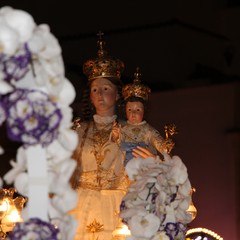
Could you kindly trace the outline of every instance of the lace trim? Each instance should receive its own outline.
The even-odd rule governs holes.
[[[131,125],[138,126],[143,125],[147,122],[145,120],[139,123],[133,123],[129,122],[129,120],[126,122]]]
[[[107,124],[115,122],[113,121],[116,120],[117,116],[117,115],[103,117],[96,114],[92,116],[94,117],[93,118],[96,123],[101,124]]]

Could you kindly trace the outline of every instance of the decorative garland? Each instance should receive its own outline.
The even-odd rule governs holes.
[[[18,223],[9,239],[28,239],[23,232],[30,231],[33,236],[40,235],[36,239],[56,239],[73,240],[77,223],[74,219],[66,213],[76,205],[77,195],[69,184],[69,180],[75,167],[75,162],[71,157],[78,141],[77,134],[71,129],[72,123],[72,110],[70,106],[75,97],[75,90],[69,80],[65,78],[65,73],[60,44],[50,31],[49,26],[45,24],[37,25],[31,15],[24,11],[7,6],[0,8],[0,126],[5,123],[7,134],[10,140],[22,143],[22,145],[17,151],[16,161],[10,160],[12,169],[3,176],[3,180],[8,184],[13,184],[19,193],[30,198],[26,207],[22,213],[25,223]],[[48,219],[31,218],[30,214],[31,206],[31,188],[40,184],[46,189],[47,196],[46,209]],[[31,168],[38,172],[38,156],[40,152],[45,159],[46,165],[46,178],[41,182],[43,175],[31,180]],[[0,145],[0,154],[4,154],[4,150]],[[59,235],[53,225],[58,227]],[[38,231],[38,227],[47,232]],[[4,184],[1,177],[0,185]],[[39,199],[39,206],[41,210],[41,204]],[[51,237],[46,237],[49,233]],[[39,194],[39,198],[43,197]]]
[[[130,186],[127,194],[125,195],[121,204],[121,211],[120,215],[123,220],[123,222],[127,224],[131,232],[131,237],[127,237],[128,240],[180,240],[185,239],[186,229],[186,224],[192,221],[192,216],[187,210],[191,201],[190,193],[191,189],[191,185],[188,178],[187,169],[180,158],[177,156],[170,157],[166,152],[164,155],[164,161],[159,159],[149,158],[144,160],[139,158],[135,158],[129,161],[126,166],[126,170],[129,177],[133,182]]]

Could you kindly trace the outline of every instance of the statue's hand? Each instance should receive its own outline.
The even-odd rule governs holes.
[[[139,146],[138,146],[132,150],[132,155],[135,157],[141,157],[145,159],[145,158],[154,157],[155,159],[156,155],[155,155],[147,149]]]

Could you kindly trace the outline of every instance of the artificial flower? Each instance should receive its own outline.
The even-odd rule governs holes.
[[[62,88],[58,95],[58,100],[59,104],[64,105],[64,106],[72,104],[72,103],[74,100],[76,96],[76,93],[74,88],[71,82],[67,79],[66,78],[63,84]]]
[[[59,238],[67,240],[73,240],[77,224],[73,217],[66,214],[70,209],[75,207],[77,195],[69,185],[69,179],[75,167],[76,162],[70,159],[78,141],[77,135],[72,129],[72,110],[70,106],[76,95],[75,90],[69,80],[64,77],[65,72],[61,48],[57,39],[50,31],[50,27],[46,24],[36,25],[31,15],[27,12],[9,7],[1,7],[0,12],[0,124],[6,123],[7,135],[10,140],[17,141],[23,144],[18,150],[16,160],[9,161],[12,167],[5,175],[4,179],[8,184],[13,184],[20,194],[30,199],[21,214],[25,222],[14,229],[11,239],[49,239],[54,240]],[[49,199],[45,199],[49,206],[47,209],[42,209],[49,218],[49,222],[43,222],[39,219],[28,219],[33,206],[41,205],[36,203],[37,198],[31,200],[30,176],[33,169],[28,166],[31,162],[30,155],[25,153],[31,147],[40,145],[44,156],[42,160],[46,163],[47,189],[49,193]],[[51,221],[57,221],[58,231],[52,227]]]
[[[186,211],[190,203],[190,195],[191,185],[188,178],[187,169],[180,158],[176,156],[172,157],[166,153],[164,153],[164,160],[151,158],[146,159],[134,158],[127,163],[126,168],[127,174],[130,174],[132,182],[127,193],[123,198],[120,209],[120,216],[124,222],[128,225],[132,235],[130,239],[165,240],[172,240],[183,239],[187,227],[184,225],[192,221],[190,214]]]
[[[136,215],[131,218],[128,223],[131,231],[131,234],[138,237],[144,237],[149,238],[155,235],[160,225],[160,221],[158,217],[151,213],[149,214],[144,215],[146,216],[142,216]]]
[[[20,223],[16,223],[16,226],[8,237],[9,240],[33,240],[31,239],[38,240],[56,240],[60,239],[60,236],[59,231],[53,224],[49,223],[37,218],[32,218],[27,221]]]
[[[14,54],[18,48],[19,46],[19,41],[17,32],[13,29],[8,26],[2,20],[1,22],[2,18],[0,14],[0,42],[1,48],[0,55],[5,54],[10,55],[10,56]],[[2,56],[1,57],[2,59]]]
[[[34,21],[32,16],[28,13],[22,10],[17,9],[13,9],[12,7],[7,6],[0,9],[0,16],[3,20],[9,27],[10,28],[15,30],[16,31],[21,42],[23,43],[27,41],[31,38],[33,31],[36,25]]]
[[[16,162],[15,163],[12,159],[10,162],[11,167],[12,165],[12,169],[9,170],[4,176],[4,180],[5,180],[8,185],[9,183],[9,185],[13,183],[18,175],[19,174],[25,171],[27,168],[25,148],[21,147],[17,150]]]
[[[57,107],[55,103],[50,100],[47,95],[42,92],[34,90],[19,89],[9,95],[5,97],[5,102],[8,110],[7,129],[8,135],[10,139],[21,142],[25,144],[31,145],[39,143],[43,145],[47,145],[53,141],[57,137],[59,124],[62,116],[60,111]]]

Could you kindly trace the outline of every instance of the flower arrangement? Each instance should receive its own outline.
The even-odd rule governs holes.
[[[60,239],[59,230],[51,224],[40,219],[36,218],[32,218],[25,222],[17,223],[14,229],[11,233],[8,238],[10,240],[16,240],[23,239],[28,240],[35,239],[33,240],[50,239]]]
[[[3,100],[5,106],[7,118],[7,129],[8,135],[11,140],[21,142],[26,145],[38,144],[39,143],[44,146],[50,144],[56,137],[62,116],[61,111],[54,102],[50,100],[48,95],[43,92],[35,90],[23,89],[17,89],[12,93],[6,95]]]
[[[123,198],[120,209],[120,216],[123,222],[127,224],[131,232],[131,236],[126,239],[130,240],[180,240],[185,239],[186,228],[186,224],[192,221],[192,216],[186,211],[188,208],[191,201],[190,193],[191,189],[191,185],[188,177],[187,170],[181,159],[177,156],[172,157],[165,152],[163,161],[159,159],[149,158],[144,160],[139,158],[134,158],[127,163],[126,170],[129,177],[132,182],[127,193]]]
[[[13,236],[17,236],[22,227],[27,231],[33,226],[38,226],[42,229],[48,228],[53,234],[51,238],[40,238],[44,239],[58,239],[56,234],[51,230],[50,225],[44,225],[41,220],[32,219],[29,215],[34,194],[30,194],[30,190],[39,184],[39,179],[32,179],[34,174],[30,175],[33,170],[38,173],[38,161],[41,157],[37,158],[40,152],[43,157],[47,172],[40,176],[45,181],[40,181],[46,192],[47,200],[43,211],[47,211],[47,222],[52,223],[57,226],[60,231],[61,239],[72,240],[74,235],[77,224],[73,218],[66,213],[75,206],[77,199],[76,193],[69,184],[69,180],[75,167],[76,163],[71,157],[77,145],[78,139],[77,135],[72,129],[72,110],[70,106],[75,97],[75,90],[70,81],[66,78],[60,45],[47,24],[37,25],[31,15],[23,10],[15,9],[9,6],[0,8],[0,126],[4,125],[10,140],[17,141],[22,144],[17,150],[16,158],[10,161],[12,168],[1,178],[0,185],[4,183],[13,184],[19,193],[30,198],[22,213],[25,223],[17,226]],[[24,235],[10,239],[28,239]],[[4,153],[4,149],[0,145],[0,155]],[[28,234],[36,234],[36,230]],[[34,201],[41,201],[35,197]],[[42,202],[38,204],[42,207]]]

